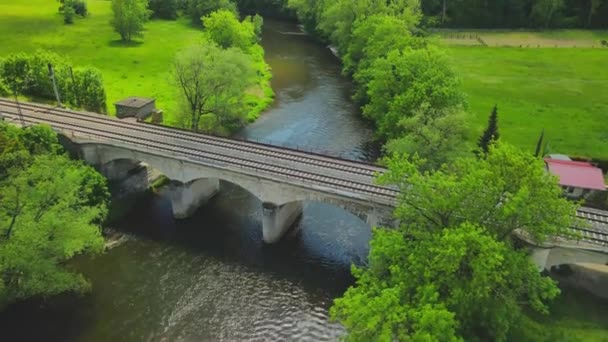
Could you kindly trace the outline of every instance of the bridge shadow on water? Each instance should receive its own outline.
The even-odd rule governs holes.
[[[336,207],[320,203],[305,203],[303,215],[284,239],[277,244],[267,245],[262,240],[262,203],[247,191],[233,184],[222,182],[221,186],[222,190],[208,203],[204,205],[190,218],[183,220],[177,220],[173,218],[170,201],[162,196],[152,194],[138,201],[128,215],[114,227],[120,230],[143,238],[173,245],[228,262],[236,262],[279,277],[291,279],[312,287],[330,287],[331,292],[340,293],[354,282],[350,272],[351,264],[361,264],[365,261],[368,251],[368,243],[371,237],[371,229],[357,217]]]

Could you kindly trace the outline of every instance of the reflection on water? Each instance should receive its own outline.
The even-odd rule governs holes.
[[[93,282],[92,294],[76,299],[69,297],[40,307],[39,302],[14,308],[0,317],[0,327],[8,340],[57,341],[234,341],[246,340],[269,341],[289,340],[308,341],[334,340],[343,333],[342,327],[328,320],[328,311],[333,299],[341,294],[352,281],[349,271],[349,264],[361,262],[367,254],[370,228],[356,217],[334,207],[320,203],[306,203],[296,236],[273,246],[262,244],[261,203],[246,191],[233,185],[222,183],[222,192],[190,219],[177,222],[172,218],[169,202],[155,196],[139,201],[136,208],[116,227],[132,236],[127,242],[94,259],[81,258],[74,265]],[[302,34],[283,34],[297,31],[296,24],[266,20],[263,42],[267,58],[273,69],[276,103],[261,119],[240,133],[241,137],[274,142],[278,144],[330,152],[361,160],[373,159],[374,151],[368,147],[372,132],[361,122],[356,107],[349,102],[350,83],[340,76],[339,61],[325,48]]]
[[[377,156],[377,150],[372,143],[372,131],[361,119],[358,108],[350,100],[352,85],[347,79],[340,76],[341,68],[339,61],[330,51],[308,36],[298,33],[298,28],[292,23],[266,20],[262,43],[265,49],[266,59],[272,68],[273,76],[272,84],[276,97],[272,108],[257,121],[244,129],[238,136],[242,138],[263,140],[279,145],[306,149],[351,159],[373,161]]]

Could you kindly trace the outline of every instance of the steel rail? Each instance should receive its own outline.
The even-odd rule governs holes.
[[[149,142],[145,144],[138,140],[110,131],[101,130],[104,134],[99,133],[98,129],[91,128],[76,124],[63,122],[46,118],[40,118],[25,111],[21,116],[29,118],[25,121],[32,123],[48,123],[52,122],[51,126],[61,130],[62,129],[78,132],[91,136],[101,137],[115,141],[120,141],[137,146],[143,146],[161,151],[177,153],[198,158],[204,158],[213,161],[248,169],[259,171],[264,171],[270,174],[275,174],[307,181],[312,181],[325,184],[338,190],[346,188],[363,193],[371,194],[388,199],[393,200],[398,192],[392,189],[380,188],[373,185],[347,180],[344,180],[325,175],[321,175],[309,172],[291,169],[257,161],[253,161],[241,158],[228,156],[208,151],[203,151],[168,143],[160,143],[154,140],[143,137],[142,139]],[[15,113],[6,113],[15,117],[15,119],[19,119],[19,115]]]
[[[370,164],[311,153],[254,142],[236,140],[208,135],[197,134],[176,129],[149,124],[131,123],[93,113],[77,112],[60,108],[28,103],[18,105],[23,109],[34,108],[43,110],[46,114],[68,116],[75,119],[112,125],[133,128],[153,134],[186,140],[192,142],[203,143],[224,148],[230,148],[244,152],[261,154],[266,156],[324,167],[360,175],[374,177],[376,173],[384,171],[383,168]],[[0,98],[0,104],[13,108],[17,108],[17,104],[13,101]],[[35,112],[41,111],[31,110]]]

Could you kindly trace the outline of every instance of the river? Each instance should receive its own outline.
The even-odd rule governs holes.
[[[75,267],[86,275],[93,284],[92,292],[82,297],[36,307],[25,305],[15,309],[1,325],[5,333],[17,340],[72,341],[273,341],[286,340],[315,341],[334,340],[344,332],[341,326],[328,320],[328,310],[334,298],[341,295],[352,282],[349,269],[351,263],[358,263],[366,258],[371,229],[356,217],[334,207],[317,203],[306,203],[297,234],[274,246],[263,245],[261,233],[261,203],[244,189],[222,183],[222,192],[187,221],[174,221],[169,202],[155,196],[142,199],[116,227],[128,234],[128,240],[98,257],[77,259]],[[325,47],[302,33],[294,23],[266,20],[262,40],[267,60],[273,70],[272,86],[276,94],[275,104],[258,120],[237,135],[243,138],[323,152],[359,160],[372,160],[376,153],[371,141],[372,132],[361,120],[357,109],[350,100],[351,83],[341,76],[339,60]]]

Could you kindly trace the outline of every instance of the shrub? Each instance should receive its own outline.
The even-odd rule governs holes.
[[[153,16],[157,18],[173,20],[177,18],[177,13],[178,5],[177,0],[150,0],[149,3],[148,8],[153,12]]]
[[[75,15],[76,14],[74,8],[70,6],[65,6],[64,11],[63,9],[64,23],[67,24],[73,24]]]
[[[88,11],[87,7],[86,2],[85,2],[81,0],[75,0],[71,2],[73,8],[76,14],[82,17],[86,17],[88,15]]]
[[[96,69],[89,67],[74,69],[74,82],[72,85],[72,104],[90,111],[101,113],[106,113],[106,96],[101,73]]]
[[[8,56],[0,65],[0,84],[12,91],[16,90],[19,94],[53,100],[55,96],[53,85],[48,73],[48,62],[53,65],[56,83],[63,103],[101,113],[106,113],[105,93],[101,73],[96,69],[87,67],[74,69],[72,76],[70,72],[69,61],[55,54],[43,51],[38,51],[34,55],[16,54]]]

